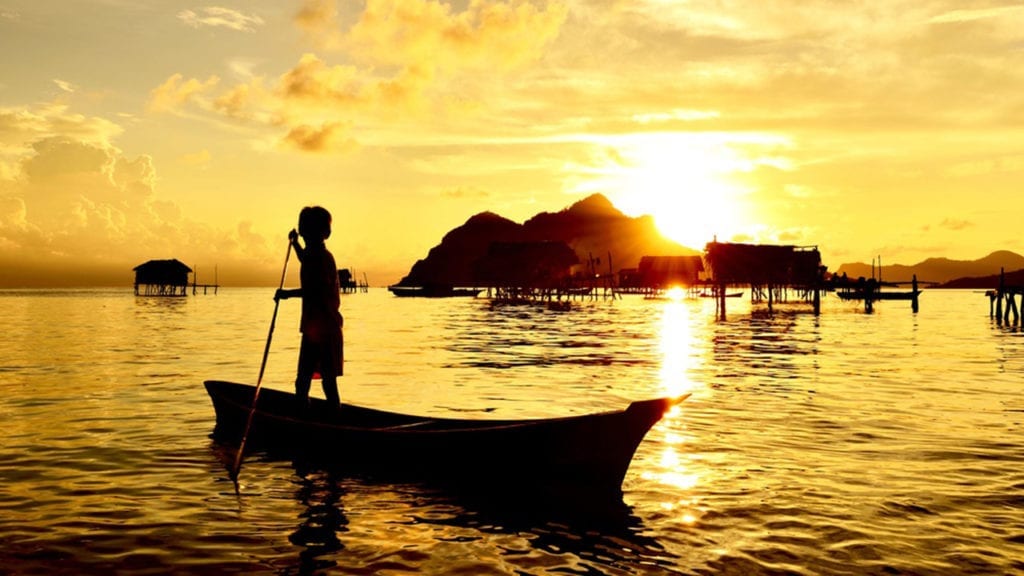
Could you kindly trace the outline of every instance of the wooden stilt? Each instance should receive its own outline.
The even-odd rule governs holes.
[[[720,282],[718,286],[718,290],[717,299],[719,303],[718,310],[719,314],[719,318],[722,322],[726,320],[726,286],[724,282]]]
[[[1005,293],[1005,269],[1001,268],[999,284],[996,302],[996,312],[995,314],[997,323],[1002,323],[1003,311],[1003,305],[1002,301]]]
[[[917,278],[915,273],[912,277],[912,297],[911,301],[913,314],[919,312],[918,286]]]

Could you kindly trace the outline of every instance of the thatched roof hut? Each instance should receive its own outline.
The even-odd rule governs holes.
[[[189,283],[188,276],[193,270],[175,258],[167,260],[151,260],[133,268],[135,275],[134,289],[136,295],[140,295],[140,287],[142,287],[144,295],[164,295],[169,296],[186,295],[186,289]]]
[[[817,247],[803,247],[783,245],[762,245],[712,242],[706,245],[705,253],[709,268],[716,282],[727,284],[773,285],[812,285],[817,282],[822,260]]]

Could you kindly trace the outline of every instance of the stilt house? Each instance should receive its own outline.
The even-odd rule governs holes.
[[[158,296],[186,296],[189,283],[189,275],[193,270],[175,258],[168,260],[151,260],[134,268],[135,275],[134,288],[135,295]]]

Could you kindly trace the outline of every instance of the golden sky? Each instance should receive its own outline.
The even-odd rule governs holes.
[[[303,205],[322,204],[334,214],[335,232],[328,244],[339,263],[378,286],[395,282],[450,230],[485,209],[520,222],[540,211],[558,211],[597,191],[629,215],[653,214],[667,235],[699,250],[710,239],[818,245],[829,268],[881,256],[887,264],[911,264],[933,255],[972,260],[1002,248],[1024,253],[1024,4],[935,0],[794,1],[666,0],[492,0],[232,1],[213,4],[140,0],[6,0],[0,3],[0,262],[0,287],[72,284],[128,285],[132,267],[151,258],[179,258],[210,282],[215,266],[222,284],[277,284],[288,233]]]

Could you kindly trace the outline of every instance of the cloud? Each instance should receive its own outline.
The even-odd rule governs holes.
[[[540,6],[527,0],[510,0],[503,2],[471,0],[465,10],[458,12],[452,10],[451,4],[428,0],[367,0],[365,9],[348,33],[345,42],[353,54],[375,64],[434,67],[450,72],[465,69],[511,69],[535,60],[543,53],[543,48],[556,37],[567,17],[568,8],[560,2],[549,2]]]
[[[448,188],[441,191],[441,197],[456,199],[473,198],[488,198],[492,195],[485,190],[480,188],[465,186],[460,186],[452,188]]]
[[[194,78],[185,80],[182,74],[176,73],[171,76],[162,84],[151,91],[147,109],[151,112],[173,112],[188,103],[197,101],[200,97],[209,92],[219,83],[219,78],[211,75],[205,82]]]
[[[69,82],[58,79],[54,79],[53,81],[55,85],[64,92],[69,93],[74,93],[76,90],[76,86]]]
[[[309,41],[318,48],[328,50],[336,49],[341,46],[343,38],[339,28],[339,16],[335,0],[306,0],[294,18],[295,23],[304,33]]]
[[[1011,6],[1003,6],[987,8],[973,9],[957,9],[945,12],[930,18],[929,22],[936,23],[966,22],[970,21],[1001,18],[1013,18],[1019,20],[1020,14],[1024,7],[1017,5]]]
[[[58,101],[35,105],[16,107],[0,107],[0,150],[16,149],[20,151],[26,149],[26,143],[54,135],[62,134],[93,142],[108,142],[123,131],[121,126],[104,118],[87,116],[70,112],[68,104]]]
[[[651,113],[634,114],[631,119],[637,123],[644,124],[661,123],[675,121],[692,122],[704,120],[718,119],[721,115],[718,111],[708,110],[693,110],[673,109],[673,110]]]
[[[217,6],[199,8],[198,12],[188,9],[180,11],[177,15],[178,19],[193,28],[210,27],[217,27],[246,32],[254,32],[256,27],[262,26],[264,22],[262,18],[256,15],[247,15],[236,10]]]
[[[967,220],[952,218],[946,218],[939,223],[939,227],[949,230],[956,231],[960,231],[974,226],[973,222]]]
[[[495,2],[471,0],[462,11],[436,0],[368,0],[348,30],[343,30],[336,3],[328,0],[307,0],[296,14],[295,23],[315,45],[345,52],[339,64],[320,54],[305,53],[293,67],[274,78],[249,76],[251,67],[243,69],[245,82],[219,90],[219,77],[211,76],[205,80],[174,74],[152,91],[148,109],[154,112],[177,111],[190,107],[275,131],[285,147],[312,152],[353,148],[353,139],[341,137],[339,127],[360,123],[362,134],[404,133],[410,119],[444,119],[447,114],[478,110],[466,100],[474,96],[465,87],[479,84],[480,73],[497,82],[501,73],[523,67],[541,57],[546,46],[555,38],[568,13],[564,4],[511,0]]]
[[[330,123],[319,126],[302,125],[292,128],[281,142],[286,146],[306,152],[320,152],[356,146],[353,140],[344,138],[340,133],[344,130],[339,123]]]
[[[362,79],[359,70],[353,66],[330,66],[314,54],[308,53],[303,55],[296,66],[280,77],[279,88],[285,98],[296,98],[314,101],[324,101],[330,104],[352,104],[363,98]]]
[[[54,101],[29,106],[15,107],[0,107],[0,182],[15,179],[21,170],[20,163],[24,157],[33,154],[33,144],[55,136],[63,135],[85,142],[101,145],[107,145],[124,130],[120,125],[100,117],[92,117],[70,112],[68,105],[64,102]]]
[[[72,282],[78,285],[119,283],[131,267],[150,258],[216,254],[217,262],[241,271],[237,278],[260,277],[271,258],[253,227],[219,231],[186,218],[175,202],[157,195],[157,170],[153,158],[145,154],[127,156],[106,138],[114,131],[98,119],[65,113],[58,118],[60,108],[47,106],[40,109],[5,109],[0,116],[0,149],[9,151],[0,174],[0,266],[4,270],[0,286],[51,285]],[[60,135],[60,127],[70,128]]]
[[[209,150],[203,148],[203,150],[193,153],[183,155],[178,159],[181,164],[187,166],[205,166],[210,163],[212,156]]]

